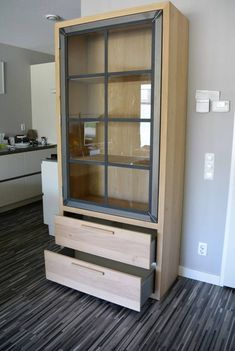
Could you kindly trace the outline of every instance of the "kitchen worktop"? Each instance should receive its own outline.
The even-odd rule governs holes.
[[[36,151],[45,149],[54,148],[58,145],[55,144],[50,144],[46,145],[43,145],[31,146],[23,148],[7,149],[0,149],[0,156],[3,155],[7,155],[19,153],[32,151]]]
[[[48,157],[42,160],[44,162],[57,162],[57,158]]]

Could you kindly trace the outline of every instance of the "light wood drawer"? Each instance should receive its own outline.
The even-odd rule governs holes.
[[[134,310],[139,311],[142,305],[153,292],[153,271],[135,267],[116,262],[73,250],[64,248],[58,253],[45,250],[46,277],[50,280],[80,291],[117,304]]]
[[[155,239],[153,235],[130,230],[127,230],[110,226],[102,225],[95,223],[62,216],[55,216],[55,231],[56,243],[60,245],[81,251],[125,263],[143,268],[150,269],[151,265],[155,258]]]

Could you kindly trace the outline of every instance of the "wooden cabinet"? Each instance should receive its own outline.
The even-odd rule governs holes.
[[[148,284],[145,295],[160,298],[169,288],[177,277],[178,271],[182,210],[185,138],[187,72],[188,20],[170,3],[167,2],[64,22],[56,25],[56,49],[57,107],[61,120],[59,127],[59,137],[61,141],[59,156],[61,207],[60,211],[61,217],[57,218],[55,235],[57,243],[91,256],[94,262],[105,262],[109,267],[111,259],[117,267],[125,264],[138,270],[146,269],[148,278],[154,274],[154,286]],[[109,299],[106,294],[98,294],[94,283],[94,290],[83,288],[78,274],[75,284],[67,285],[97,296]],[[137,308],[130,304],[130,308],[139,309],[141,305],[140,293]],[[110,300],[125,306],[122,299],[114,300]],[[146,282],[142,275],[141,284]],[[50,274],[48,278],[57,281]],[[140,248],[140,237],[143,242]]]

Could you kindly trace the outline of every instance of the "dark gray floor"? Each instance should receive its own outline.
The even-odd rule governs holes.
[[[0,350],[83,350],[122,350],[135,351],[144,350],[148,351],[163,350],[235,350],[235,290],[215,286],[187,279],[180,278],[166,297],[160,302],[149,299],[140,313],[135,312],[89,296],[46,280],[44,273],[43,249],[47,247],[54,248],[54,242],[49,238],[47,228],[42,222],[42,213],[41,204],[37,203],[20,209],[14,210],[0,216]]]

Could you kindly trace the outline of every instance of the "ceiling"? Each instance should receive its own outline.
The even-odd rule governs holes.
[[[45,19],[45,14],[56,14],[60,16],[64,19],[68,19],[80,17],[81,11],[81,0],[0,0],[0,43],[16,46],[42,52],[47,53],[54,54],[54,23]]]

